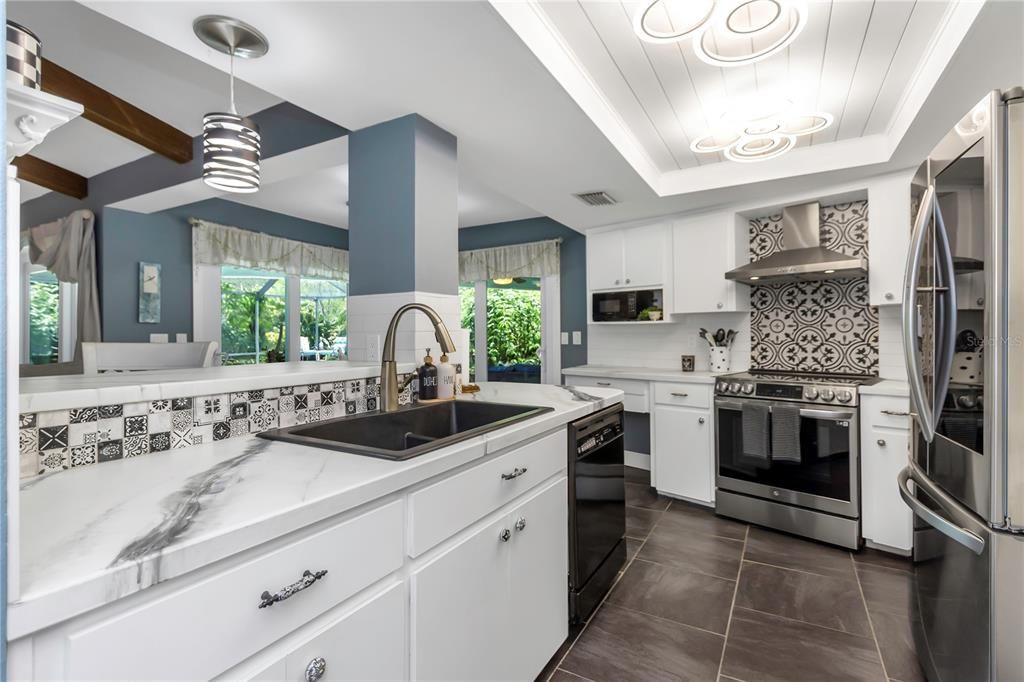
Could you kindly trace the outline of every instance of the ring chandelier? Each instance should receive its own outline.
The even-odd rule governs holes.
[[[796,139],[823,130],[832,124],[834,117],[824,112],[798,114],[780,113],[740,122],[730,115],[725,119],[733,122],[731,127],[725,130],[705,135],[692,141],[691,148],[696,153],[723,153],[727,159],[740,162],[755,162],[776,158],[796,146]]]
[[[700,59],[713,66],[737,66],[753,63],[767,58],[784,49],[795,40],[806,24],[807,14],[806,7],[801,0],[654,0],[648,3],[634,16],[634,30],[641,39],[653,43],[674,43],[692,36],[694,51]]]

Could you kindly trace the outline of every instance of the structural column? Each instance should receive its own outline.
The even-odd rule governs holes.
[[[392,314],[402,305],[415,301],[433,307],[444,319],[458,348],[458,362],[466,358],[468,334],[459,333],[458,265],[457,138],[419,115],[413,114],[352,132],[349,139],[349,238],[350,272],[348,311],[349,359],[379,362],[381,345]],[[405,316],[396,341],[396,358],[400,361],[418,360],[429,346],[436,360],[440,353],[431,325],[422,314],[413,311]]]

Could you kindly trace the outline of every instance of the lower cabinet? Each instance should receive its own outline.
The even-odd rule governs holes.
[[[861,463],[863,497],[862,504],[862,531],[864,539],[887,548],[908,551],[913,547],[913,515],[900,496],[897,483],[897,475],[907,465],[910,442],[910,432],[906,430],[868,425],[862,429]]]
[[[567,568],[567,483],[564,476],[446,550],[411,575],[411,678],[415,680],[455,680],[534,679],[568,634]]]
[[[654,449],[656,460],[654,485],[659,492],[705,504],[713,504],[715,486],[712,413],[711,409],[656,405],[654,411]]]

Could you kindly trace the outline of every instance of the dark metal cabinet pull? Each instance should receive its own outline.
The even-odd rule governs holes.
[[[268,591],[264,591],[261,595],[261,601],[258,608],[265,608],[277,603],[288,599],[295,594],[304,590],[311,586],[317,581],[326,575],[328,571],[324,570],[312,572],[306,569],[299,580],[285,587],[273,594]]]
[[[523,475],[528,472],[526,467],[515,467],[511,473],[501,473],[501,480],[511,480]]]

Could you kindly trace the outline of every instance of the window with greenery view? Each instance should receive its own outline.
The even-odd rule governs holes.
[[[495,381],[540,382],[541,312],[541,299],[540,282],[538,278],[517,278],[507,283],[486,282],[486,313],[488,380]],[[475,329],[475,289],[473,285],[462,285],[460,289],[461,317],[462,326],[471,330],[471,346],[476,348]],[[476,375],[475,358],[473,353],[471,363],[471,377]]]
[[[337,359],[347,354],[347,281],[304,278],[301,280],[300,309],[301,359]]]
[[[29,360],[31,364],[58,363],[60,314],[59,293],[60,285],[54,274],[46,270],[30,273],[29,278]]]

